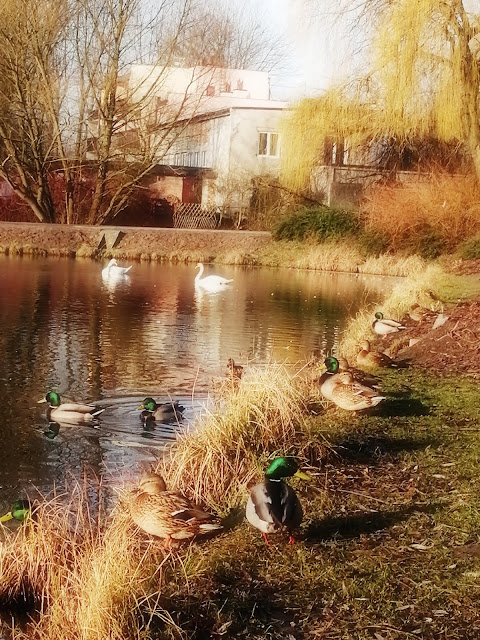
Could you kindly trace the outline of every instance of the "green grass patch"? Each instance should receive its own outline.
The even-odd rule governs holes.
[[[407,637],[465,639],[478,637],[477,585],[480,566],[476,545],[480,540],[480,492],[477,487],[480,451],[478,416],[478,386],[475,381],[433,377],[413,370],[382,373],[388,399],[374,414],[354,416],[333,408],[310,420],[310,433],[330,440],[331,451],[322,464],[310,469],[316,480],[309,486],[295,485],[305,508],[305,520],[297,544],[290,546],[280,537],[271,548],[265,546],[260,534],[244,523],[214,541],[190,548],[188,562],[176,560],[170,567],[163,605],[191,639],[226,633],[228,637],[277,638],[400,638]]]

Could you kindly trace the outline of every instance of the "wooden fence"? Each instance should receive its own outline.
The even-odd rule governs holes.
[[[221,212],[218,206],[209,208],[203,207],[199,204],[189,203],[182,203],[175,207],[173,218],[173,227],[178,228],[209,229],[214,229],[218,227],[221,217]]]

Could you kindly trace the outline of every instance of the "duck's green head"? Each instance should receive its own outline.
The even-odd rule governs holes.
[[[51,391],[47,393],[45,397],[38,401],[38,403],[42,403],[46,402],[51,406],[56,407],[60,406],[60,395],[53,391]]]
[[[382,312],[376,312],[375,314],[375,318],[378,320],[382,320],[383,318],[384,317]]]
[[[300,471],[299,470],[299,465],[297,459],[293,457],[279,457],[274,459],[267,469],[265,473],[266,478],[272,480],[279,480],[283,478],[294,476],[304,479],[311,479],[308,475]]]
[[[326,358],[324,362],[326,369],[329,373],[334,374],[338,372],[339,370],[339,362],[336,357],[330,356]]]
[[[0,522],[4,522],[9,520],[14,519],[21,522],[27,519],[30,514],[31,506],[28,500],[19,499],[13,503],[10,511],[4,515],[0,517]]]
[[[157,408],[157,404],[155,400],[150,397],[146,397],[148,398],[145,398],[142,404],[137,410],[141,410],[144,409],[148,411],[153,412]]]

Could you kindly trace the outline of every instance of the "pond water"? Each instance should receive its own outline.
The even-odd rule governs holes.
[[[102,264],[93,261],[0,257],[0,348],[0,397],[3,415],[0,424],[0,508],[35,488],[47,496],[54,486],[61,488],[69,478],[90,475],[111,484],[135,476],[144,469],[172,442],[178,429],[188,429],[207,399],[212,377],[223,375],[229,357],[242,364],[261,366],[271,362],[297,363],[315,352],[333,351],[347,319],[365,302],[379,300],[392,285],[392,278],[216,265],[206,267],[206,274],[213,272],[235,280],[224,291],[211,293],[194,287],[194,265],[135,263],[128,277],[106,282],[101,277]],[[36,403],[49,390],[55,390],[66,400],[96,402],[105,408],[98,428],[61,425],[57,435],[48,430],[44,405]],[[137,408],[146,395],[161,401],[177,398],[185,408],[185,420],[179,425],[159,425],[146,430],[139,419]]]

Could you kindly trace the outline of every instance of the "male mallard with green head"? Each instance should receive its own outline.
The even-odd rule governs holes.
[[[214,532],[222,529],[221,525],[215,522],[212,515],[203,511],[182,494],[167,490],[163,477],[155,473],[145,473],[141,478],[136,496],[131,498],[129,505],[130,513],[134,522],[147,533],[165,539],[165,548],[170,548],[173,540],[191,540],[196,537]]]
[[[322,395],[328,400],[332,400],[331,396],[332,390],[335,384],[335,380],[340,371],[339,363],[338,359],[332,356],[328,356],[324,361],[324,365],[326,369],[324,373],[319,377],[318,382]]]
[[[144,422],[149,422],[153,421],[165,423],[166,422],[181,420],[183,416],[184,406],[179,405],[179,401],[159,404],[151,397],[146,397],[137,410],[141,410],[140,419]]]
[[[285,482],[284,478],[295,476],[308,480],[309,476],[299,470],[298,461],[293,457],[281,457],[274,459],[265,472],[265,477],[264,481],[254,486],[251,491],[246,507],[246,517],[249,523],[261,531],[266,544],[270,544],[267,535],[286,530],[290,535],[289,544],[294,543],[293,532],[301,523],[303,518],[303,511],[299,500],[293,488]]]
[[[51,391],[37,403],[47,402],[49,404],[46,415],[49,422],[56,422],[62,424],[90,424],[94,418],[104,411],[104,409],[98,409],[92,405],[72,403],[61,403],[60,397],[58,393]]]
[[[24,521],[31,516],[31,505],[29,500],[22,499],[18,499],[13,503],[9,512],[0,517],[0,522],[5,522],[14,519],[20,522]]]
[[[381,312],[375,312],[375,319],[372,325],[373,330],[379,335],[383,337],[391,333],[398,332],[406,328],[406,327],[396,320],[384,318],[383,313]]]

